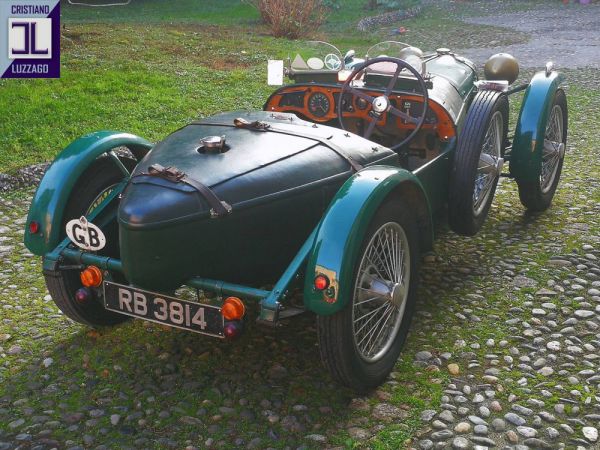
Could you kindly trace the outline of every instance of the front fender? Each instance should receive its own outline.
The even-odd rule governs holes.
[[[414,174],[402,168],[382,166],[374,166],[362,170],[345,182],[332,201],[317,229],[315,240],[307,264],[304,291],[304,302],[306,308],[320,315],[329,315],[341,310],[348,302],[352,293],[355,261],[358,257],[365,234],[373,216],[385,199],[392,195],[398,195],[407,200],[417,215],[421,236],[421,246],[426,248],[433,239],[430,204],[422,184]],[[313,284],[315,277],[320,274],[326,275],[330,281],[329,288],[323,291],[316,290]]]
[[[58,155],[46,172],[40,183],[30,206],[26,226],[24,241],[25,245],[32,253],[41,256],[54,249],[59,242],[61,233],[60,227],[63,220],[63,214],[71,192],[82,173],[95,161],[97,157],[117,147],[127,147],[138,159],[152,148],[152,144],[144,139],[131,134],[109,131],[98,131],[84,136],[74,141]],[[26,227],[32,221],[39,222],[40,228],[36,234],[31,234]]]
[[[538,72],[533,77],[525,93],[516,128],[510,159],[510,172],[513,177],[525,181],[538,181],[541,169],[541,159],[547,119],[555,93],[564,79],[563,75],[557,72],[552,72],[548,75],[544,72]]]

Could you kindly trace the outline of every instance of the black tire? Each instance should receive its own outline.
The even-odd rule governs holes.
[[[482,91],[477,93],[469,108],[464,126],[459,136],[450,179],[448,207],[448,221],[452,230],[458,234],[470,236],[475,235],[482,227],[488,214],[500,175],[499,171],[487,162],[498,160],[503,154],[508,132],[508,118],[509,108],[507,96],[495,91]],[[495,144],[488,144],[488,137],[494,137],[499,133],[498,140],[499,149]],[[480,159],[482,164],[487,164],[491,168],[486,175],[480,167]],[[490,145],[496,155],[492,155]],[[481,159],[488,157],[488,161]],[[498,124],[499,119],[502,123]]]
[[[546,210],[550,205],[554,196],[560,177],[564,160],[564,153],[559,153],[556,168],[550,180],[543,177],[544,163],[540,169],[540,173],[539,180],[533,182],[516,179],[519,191],[520,202],[530,211],[537,212]],[[558,89],[555,94],[547,122],[545,140],[549,137],[549,127],[553,118],[552,115],[555,108],[559,107],[563,118],[557,120],[562,123],[562,132],[560,138],[560,142],[566,147],[568,127],[568,112],[566,95],[562,89]]]
[[[45,270],[44,275],[47,287],[53,300],[58,307],[66,316],[75,321],[88,326],[105,326],[114,325],[129,319],[127,316],[114,313],[105,309],[102,304],[101,289],[95,290],[93,298],[83,305],[75,301],[74,296],[76,291],[82,287],[79,275],[81,271],[70,269],[60,269],[58,270]],[[63,234],[60,239],[66,237],[65,226],[69,220],[83,216],[102,192],[111,186],[123,180],[123,174],[109,157],[101,157],[84,172],[77,182],[68,201],[61,227]],[[100,253],[107,256],[118,257],[118,231],[117,224],[115,223],[103,231],[107,239],[107,245]],[[136,165],[134,160],[124,159],[125,166],[131,169]]]
[[[354,274],[350,293],[351,297],[344,309],[330,316],[317,316],[318,340],[322,362],[336,381],[358,392],[365,392],[380,385],[386,378],[394,367],[407,336],[415,305],[418,276],[419,253],[417,224],[414,213],[404,201],[389,201],[382,205],[372,220],[361,247],[360,254],[355,265]],[[364,279],[365,273],[361,271],[365,253],[371,248],[371,241],[375,239],[378,232],[388,226],[396,231],[398,225],[404,232],[410,254],[404,263],[410,267],[410,273],[406,275],[407,285],[403,315],[394,319],[395,328],[390,333],[378,359],[371,361],[365,359],[355,338],[354,319],[354,311],[359,307],[360,300],[356,293],[359,292],[359,276]],[[380,297],[377,301],[379,305],[391,305],[392,301]],[[367,326],[367,322],[359,322],[361,328]],[[384,309],[382,317],[387,313]],[[378,306],[372,305],[376,310]]]

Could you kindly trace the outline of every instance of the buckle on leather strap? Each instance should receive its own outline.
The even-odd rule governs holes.
[[[161,177],[169,180],[177,182],[181,180],[185,177],[185,173],[172,166],[166,167],[166,168],[159,164],[152,164],[148,169],[148,175]]]
[[[214,219],[214,218],[218,218],[223,216],[225,214],[230,214],[232,211],[232,207],[228,203],[224,201],[220,201],[220,202],[223,207],[225,211],[225,213],[216,211],[215,208],[211,208],[210,211],[210,217]]]
[[[257,120],[251,122],[243,118],[235,118],[234,121],[234,127],[239,128],[248,129],[260,131],[265,131],[270,128],[270,123],[262,122]]]

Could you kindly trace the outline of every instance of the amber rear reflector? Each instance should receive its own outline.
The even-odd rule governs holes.
[[[245,306],[241,299],[234,297],[228,297],[224,302],[221,309],[221,313],[226,320],[239,320],[244,316],[245,312]]]
[[[87,267],[86,269],[81,272],[80,277],[82,284],[86,287],[99,287],[102,283],[103,279],[101,270],[97,267],[92,265]]]

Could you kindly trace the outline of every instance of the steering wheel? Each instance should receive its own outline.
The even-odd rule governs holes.
[[[347,130],[344,126],[342,105],[345,93],[349,93],[366,101],[372,107],[368,114],[370,122],[363,134],[364,138],[369,139],[374,130],[376,124],[381,118],[390,114],[415,124],[413,131],[402,141],[390,147],[390,149],[395,150],[401,147],[413,139],[424,124],[428,107],[428,100],[429,100],[427,87],[423,78],[413,66],[398,58],[384,56],[375,58],[358,65],[344,83],[340,94],[337,108],[339,121],[342,129]],[[409,94],[422,96],[424,105],[421,113],[418,117],[414,117],[409,114],[404,112],[392,105],[390,101],[389,97],[403,69],[407,69],[416,79],[419,86],[419,91],[415,93],[412,92]],[[392,63],[396,65],[396,69],[384,93],[377,97],[373,97],[362,91],[350,85],[362,71],[371,66],[380,63]]]

